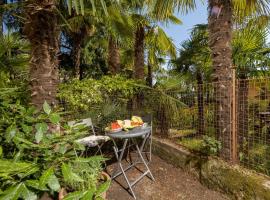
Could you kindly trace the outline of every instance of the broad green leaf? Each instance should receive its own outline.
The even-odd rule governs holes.
[[[59,191],[60,189],[60,185],[57,177],[53,174],[49,179],[48,184],[49,187],[54,191]]]
[[[35,135],[35,137],[36,143],[40,143],[41,139],[42,141],[43,136],[43,132],[39,130],[38,130]]]
[[[0,200],[17,200],[19,197],[22,190],[22,184],[24,183],[21,183],[15,186],[13,186],[4,191],[0,198]]]
[[[95,192],[94,189],[91,189],[87,191],[84,195],[81,200],[89,200],[93,199],[94,193]]]
[[[46,123],[42,122],[43,123],[37,123],[35,126],[35,127],[37,131],[40,130],[44,133],[47,132],[48,128],[48,125]]]
[[[75,191],[77,192],[73,192],[68,194],[64,197],[64,200],[78,200],[83,197],[83,192],[79,191]]]
[[[29,133],[33,130],[32,126],[27,126],[29,125],[22,124],[22,128],[25,133]]]
[[[26,173],[20,174],[20,177],[23,178],[35,173],[35,172],[39,171],[39,170],[38,166],[32,165],[32,166]]]
[[[39,181],[37,180],[28,180],[24,183],[26,183],[26,185],[35,189],[43,191],[48,191],[48,189],[45,185],[45,187],[40,187]]]
[[[98,197],[100,195],[109,189],[111,182],[109,179],[108,181],[107,181],[99,186],[97,189],[96,194]]]
[[[16,153],[13,159],[14,163],[15,162],[19,161],[21,155],[21,151],[20,151]]]
[[[46,100],[43,105],[43,109],[45,113],[49,115],[51,112],[51,108],[49,104],[48,104]]]
[[[0,157],[2,157],[3,151],[3,149],[1,145],[0,147]]]
[[[65,181],[69,183],[72,182],[84,182],[84,180],[78,175],[73,172],[72,171],[71,167],[67,164],[63,163],[61,169],[62,167],[62,173]]]
[[[60,122],[60,118],[61,119],[59,114],[55,113],[54,113],[50,115],[49,118],[52,123],[57,124]]]
[[[28,189],[24,183],[22,186],[21,196],[20,194],[20,196],[25,200],[37,200],[37,198],[38,198],[36,194]]]
[[[66,145],[61,144],[59,148],[59,153],[64,154],[65,154],[67,150]]]
[[[38,147],[38,145],[31,142],[25,139],[18,137],[16,137],[13,139],[19,142],[23,142],[22,143],[26,144],[26,146],[27,148]]]
[[[33,168],[36,172],[38,169],[36,165],[32,163],[20,162],[15,162],[12,160],[1,160],[0,158],[0,173],[5,173],[10,175],[8,176],[19,175],[21,177],[23,177],[27,175],[29,175],[30,172],[33,173]]]
[[[42,176],[40,178],[39,182],[39,186],[41,187],[45,187],[46,185],[49,181],[52,175],[54,175],[54,172],[52,167],[48,169],[42,174]]]
[[[48,127],[49,126],[45,123],[37,123],[35,127],[37,131],[35,135],[35,139],[38,144],[42,139],[43,137],[43,135],[46,131],[47,133]]]
[[[10,141],[15,135],[17,131],[17,130],[15,126],[16,125],[10,125],[12,126],[8,127],[6,131],[7,131],[7,140],[9,140]]]

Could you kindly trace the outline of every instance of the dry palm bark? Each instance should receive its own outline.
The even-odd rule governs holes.
[[[120,54],[118,45],[115,39],[111,36],[109,37],[108,50],[108,62],[109,72],[113,75],[114,75],[120,72]]]
[[[210,37],[209,45],[211,49],[214,74],[213,79],[215,88],[215,125],[218,138],[222,143],[221,156],[226,159],[230,159],[231,153],[230,154],[231,140],[231,98],[232,62],[232,49],[231,45],[232,37],[232,17],[233,13],[232,2],[231,0],[209,0],[209,17],[208,21],[209,31],[209,39]]]
[[[147,72],[147,79],[146,80],[149,87],[153,87],[153,76],[152,78],[153,74],[152,65],[149,63],[148,62],[147,69],[148,69]]]
[[[45,99],[49,104],[54,105],[57,103],[56,97],[57,91],[57,87],[59,82],[58,69],[59,36],[59,34],[55,4],[55,0],[33,0],[27,2],[26,9],[27,21],[24,28],[24,31],[31,44],[30,76],[31,103],[39,109],[41,109]]]
[[[144,80],[145,75],[144,68],[144,59],[145,61],[144,54],[144,47],[145,31],[143,26],[138,26],[136,31],[135,34],[135,44],[134,49],[135,53],[134,58],[134,78],[142,80]]]
[[[73,33],[72,38],[73,36],[73,46],[72,53],[74,69],[74,74],[75,78],[82,80],[82,75],[81,62],[82,44],[86,36],[86,31],[81,30],[79,33]]]
[[[135,34],[134,55],[134,78],[138,80],[144,80],[145,76],[144,67],[145,56],[144,55],[144,46],[145,34],[145,30],[143,25],[139,25],[136,30]],[[142,93],[138,93],[135,98],[133,102],[133,110],[141,110],[144,98]]]
[[[5,2],[4,0],[0,0],[0,36],[3,35],[3,14],[1,6],[3,6]]]

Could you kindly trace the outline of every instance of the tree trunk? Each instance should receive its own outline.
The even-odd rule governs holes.
[[[198,107],[198,134],[200,135],[204,135],[204,106],[203,89],[203,81],[202,74],[199,72],[197,72],[197,91]]]
[[[1,9],[1,7],[0,10],[1,11],[0,14],[0,36],[4,35],[3,34],[3,13]],[[0,0],[0,7],[2,6],[5,4],[5,0]]]
[[[145,75],[144,68],[144,47],[145,31],[143,26],[138,26],[135,35],[135,40],[134,53],[135,51],[134,60],[134,78],[140,80],[144,80]],[[140,91],[135,97],[133,100],[133,110],[141,110],[141,109],[143,106],[143,101],[144,97],[142,93]]]
[[[108,62],[109,72],[113,75],[119,73],[120,69],[120,57],[119,48],[117,43],[112,36],[109,37],[108,52]]]
[[[134,58],[134,78],[142,80],[144,80],[145,75],[144,70],[144,47],[145,31],[143,26],[138,26],[135,35],[135,44],[134,49],[135,53]]]
[[[54,0],[35,0],[28,3],[26,7],[27,19],[24,30],[31,44],[30,76],[31,103],[39,109],[41,109],[44,102],[45,101],[54,106],[57,102],[56,97],[57,91],[57,87],[59,82],[58,69],[59,36],[59,32],[57,18],[56,9]]]
[[[72,53],[73,57],[74,73],[74,77],[80,80],[82,79],[81,64],[81,48],[82,38],[83,36],[79,34],[74,34],[73,37],[73,48]]]
[[[148,67],[147,74],[147,80],[146,80],[149,87],[153,87],[153,81],[152,72],[153,74],[152,69],[152,65],[149,63],[148,62],[147,69]]]
[[[212,52],[212,58],[214,73],[213,79],[216,83],[214,84],[215,96],[215,121],[216,131],[218,139],[222,142],[222,146],[221,155],[224,159],[231,159],[231,152],[230,154],[231,147],[231,116],[230,118],[231,110],[231,90],[232,74],[231,70],[232,64],[232,49],[231,45],[232,37],[232,4],[231,0],[209,0],[209,33],[209,39],[210,37],[209,45]]]

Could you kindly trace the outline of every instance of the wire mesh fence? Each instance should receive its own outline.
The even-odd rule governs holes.
[[[115,96],[109,96],[101,103],[91,106],[91,109],[85,110],[70,108],[66,102],[61,103],[66,111],[74,110],[68,114],[68,118],[80,118],[91,117],[96,125],[101,131],[113,121],[119,119],[129,118],[133,115],[139,115],[141,116],[151,114],[153,117],[154,133],[158,136],[170,138],[173,141],[194,151],[200,151],[207,141],[211,148],[217,147],[217,141],[222,147],[216,150],[217,155],[228,161],[232,161],[251,168],[269,175],[270,173],[270,78],[259,78],[257,79],[235,79],[230,82],[222,82],[202,84],[195,84],[190,87],[182,88],[174,91],[153,89],[151,90],[143,90],[131,98],[126,98]]]

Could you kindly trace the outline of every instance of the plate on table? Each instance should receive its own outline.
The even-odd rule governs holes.
[[[110,133],[114,133],[122,131],[122,128],[118,128],[116,129],[112,129],[111,128]]]

